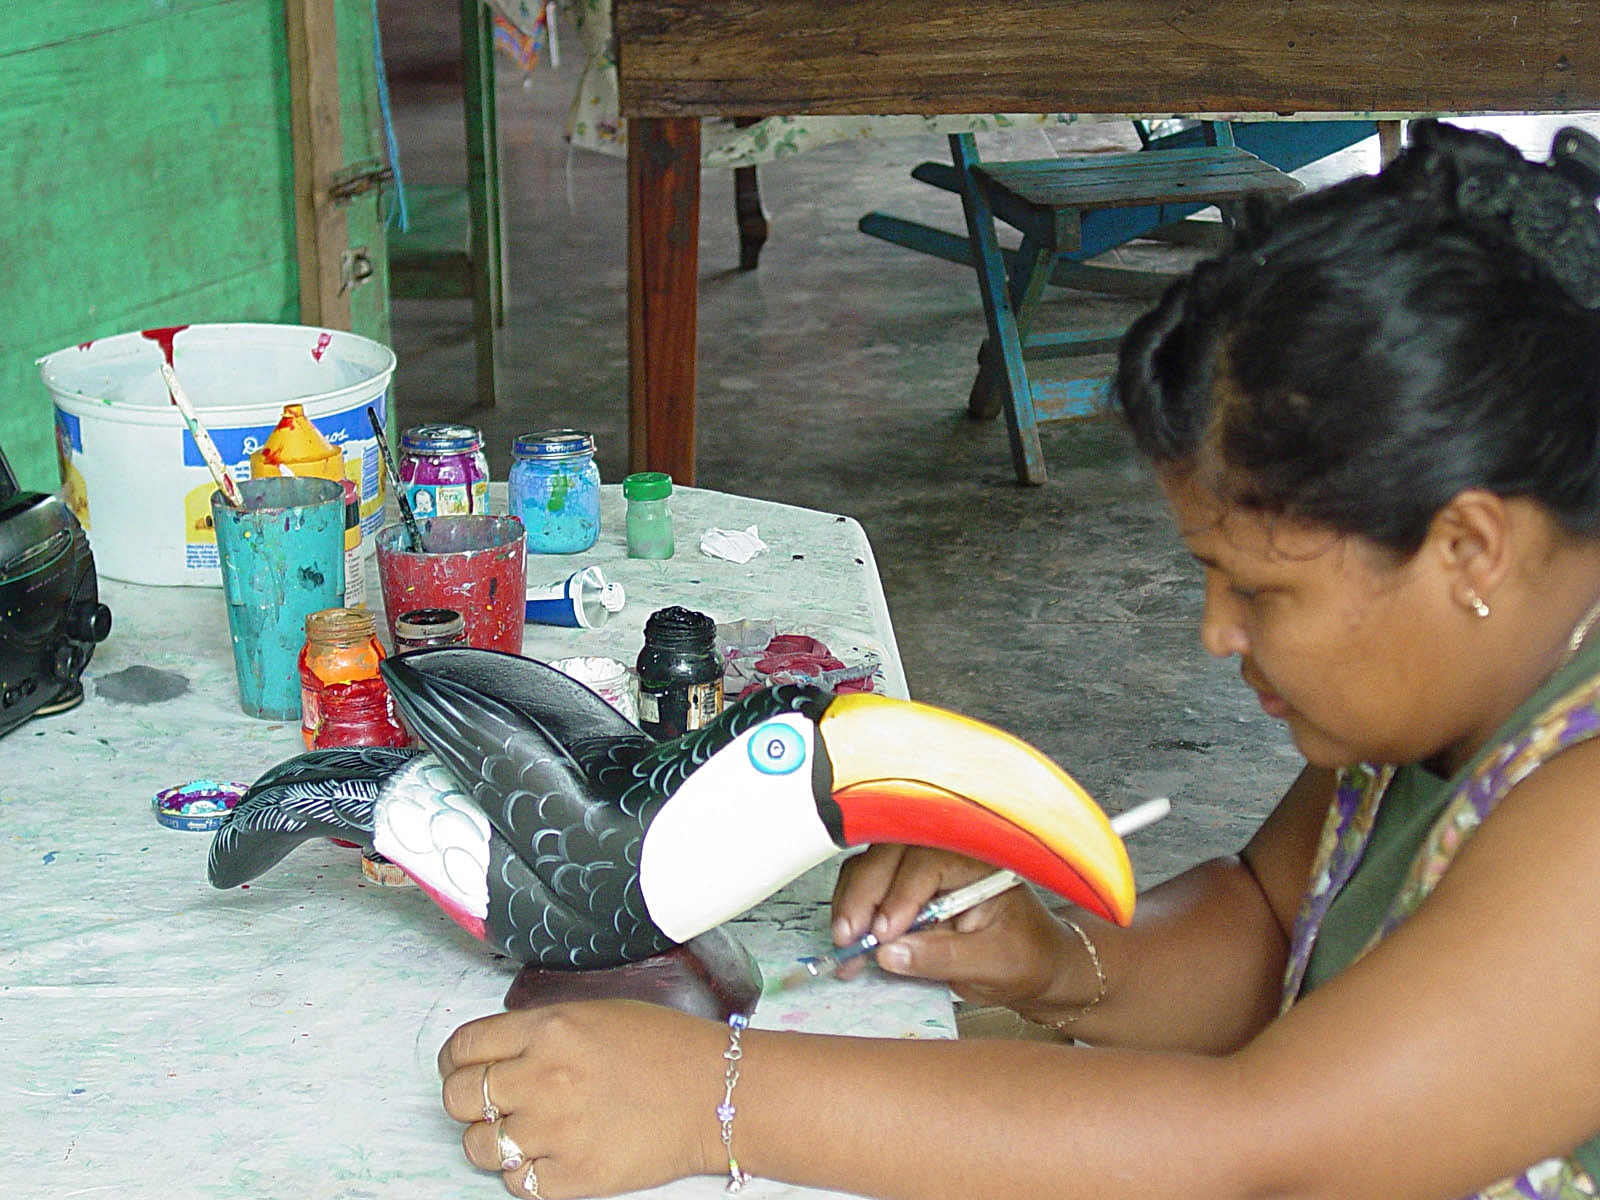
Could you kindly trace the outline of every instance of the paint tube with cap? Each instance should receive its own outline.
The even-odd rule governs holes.
[[[561,580],[545,585],[530,585],[526,592],[525,618],[526,622],[571,627],[596,628],[604,624],[611,614],[621,610],[626,600],[622,584],[606,582],[600,566],[588,566]]]

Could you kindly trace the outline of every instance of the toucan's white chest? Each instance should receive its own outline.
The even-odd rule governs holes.
[[[490,824],[485,815],[438,759],[424,754],[408,763],[386,786],[374,807],[374,849],[399,865],[447,906],[453,905],[481,921],[487,915]]]

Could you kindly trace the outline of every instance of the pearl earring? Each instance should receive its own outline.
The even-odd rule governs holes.
[[[1468,593],[1469,603],[1475,615],[1482,620],[1490,617],[1490,609],[1485,600],[1474,591],[1469,589]]]

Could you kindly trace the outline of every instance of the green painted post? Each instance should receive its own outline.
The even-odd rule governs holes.
[[[0,275],[0,442],[25,488],[52,491],[58,486],[53,409],[35,360],[64,346],[129,330],[174,324],[231,321],[299,322],[285,25],[281,0],[170,0],[156,7],[143,0],[59,0],[31,8],[29,19],[0,27]],[[373,82],[371,11],[368,0],[337,0],[347,162],[383,157]],[[366,245],[378,273],[352,295],[355,331],[387,343],[389,335],[385,248],[376,191],[351,201],[351,246]]]

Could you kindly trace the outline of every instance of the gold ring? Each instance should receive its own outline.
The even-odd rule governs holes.
[[[500,1171],[505,1172],[516,1171],[526,1160],[522,1150],[506,1132],[503,1121],[495,1125],[496,1137],[496,1153],[500,1161]]]
[[[521,1188],[534,1200],[542,1200],[539,1189],[538,1177],[531,1161],[521,1182]]]
[[[493,1123],[500,1118],[500,1111],[490,1098],[489,1089],[489,1074],[490,1064],[486,1064],[483,1074],[482,1083],[482,1092],[483,1102],[482,1117],[483,1121]]]

